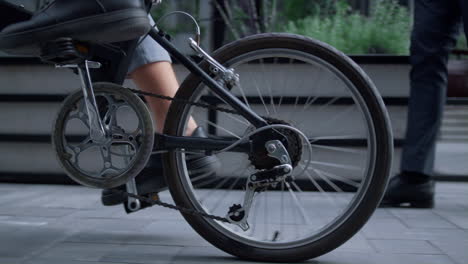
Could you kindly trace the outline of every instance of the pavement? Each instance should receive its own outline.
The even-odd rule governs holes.
[[[102,207],[99,200],[99,191],[77,186],[0,184],[0,264],[32,263],[43,264],[146,263],[250,263],[231,256],[217,249],[209,244],[190,228],[178,212],[163,208],[152,208],[127,216],[121,206],[111,207]],[[344,245],[328,254],[309,261],[309,263],[338,264],[375,264],[468,264],[468,183],[453,183],[443,182],[436,185],[436,206],[433,210],[423,209],[378,209],[363,229]],[[166,201],[172,201],[166,191],[161,198]]]

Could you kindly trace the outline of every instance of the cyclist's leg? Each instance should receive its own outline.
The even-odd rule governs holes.
[[[178,89],[179,85],[170,62],[166,61],[160,61],[156,62],[152,62],[139,67],[131,72],[130,76],[139,88],[143,91],[173,97]],[[163,100],[152,97],[145,97],[153,113],[155,119],[157,132],[162,133],[167,112],[171,102],[167,100]],[[188,129],[187,134],[192,134],[196,127],[196,123],[192,121]],[[157,52],[163,52],[162,48]]]
[[[128,73],[138,87],[142,91],[173,97],[177,91],[179,84],[171,64],[171,60],[170,56],[166,50],[150,37],[146,37],[136,49],[129,67]],[[162,134],[167,113],[170,105],[170,101],[158,99],[153,97],[145,97],[153,113],[156,124],[156,130]],[[198,125],[192,119],[187,130],[187,134],[191,135]]]

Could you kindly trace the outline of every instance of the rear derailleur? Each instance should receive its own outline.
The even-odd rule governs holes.
[[[281,164],[273,167],[274,168],[261,170],[248,177],[246,184],[246,191],[244,196],[243,205],[235,204],[230,207],[226,217],[230,223],[239,226],[242,230],[246,231],[250,228],[247,221],[255,193],[259,193],[267,190],[269,187],[276,188],[278,184],[292,182],[294,179],[292,175],[293,167],[288,152],[280,140],[272,140],[265,143],[265,146],[268,152],[268,156],[279,161]]]

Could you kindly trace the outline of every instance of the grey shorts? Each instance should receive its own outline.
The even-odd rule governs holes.
[[[136,49],[134,53],[133,57],[129,66],[128,73],[131,73],[138,68],[145,65],[153,63],[158,62],[164,61],[171,62],[170,56],[166,50],[150,37],[148,35],[143,41]],[[154,22],[150,16],[152,25]]]

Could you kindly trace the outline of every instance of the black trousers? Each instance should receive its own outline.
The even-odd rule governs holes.
[[[418,172],[431,175],[433,170],[435,151],[435,144],[440,125],[446,97],[447,81],[447,64],[450,51],[455,45],[462,24],[465,25],[465,34],[468,35],[468,0],[415,0],[414,27],[412,32],[410,49],[412,69],[410,74],[411,86],[406,137],[402,155],[401,170]]]

